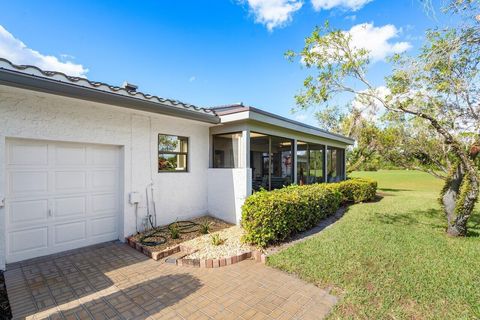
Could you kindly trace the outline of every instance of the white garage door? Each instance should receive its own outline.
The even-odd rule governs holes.
[[[107,241],[118,239],[120,211],[120,151],[120,147],[70,143],[23,140],[7,140],[6,156],[7,182],[7,225],[7,254],[6,258],[9,263]]]

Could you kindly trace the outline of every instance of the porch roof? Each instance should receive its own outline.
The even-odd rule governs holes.
[[[326,130],[290,119],[278,115],[250,106],[246,106],[240,103],[231,105],[219,106],[211,109],[221,118],[221,123],[226,124],[241,121],[250,120],[270,125],[316,136],[340,142],[349,145],[354,145],[355,140],[342,135],[330,132]]]

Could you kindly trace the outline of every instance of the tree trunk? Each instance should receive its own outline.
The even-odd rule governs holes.
[[[464,179],[465,173],[462,166],[460,162],[454,170],[452,174],[448,177],[443,190],[442,202],[448,225],[448,229],[454,223],[455,219],[455,211],[456,205],[463,179]]]
[[[474,164],[474,161],[478,154],[477,150],[472,152],[473,148],[470,153],[470,158],[473,160],[469,168],[465,168],[464,164],[460,161],[449,178],[447,180],[442,193],[442,202],[447,219],[448,224],[447,229],[447,234],[454,237],[463,236],[467,236],[467,226],[468,220],[473,211],[479,196],[479,187],[480,183],[477,171]]]
[[[457,200],[454,213],[455,217],[453,221],[448,224],[447,234],[454,237],[467,235],[467,222],[473,211],[477,201],[479,193],[479,185],[478,176],[471,177],[467,175],[464,178],[464,180],[470,180],[462,182],[468,184],[468,188],[461,188],[459,196]]]

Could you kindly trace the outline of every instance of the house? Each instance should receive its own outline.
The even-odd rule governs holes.
[[[157,225],[207,214],[238,224],[242,202],[255,190],[277,188],[293,183],[303,184],[341,180],[345,178],[345,148],[353,143],[351,139],[241,104],[210,108],[203,108],[139,92],[136,86],[126,83],[120,87],[39,69],[33,66],[19,66],[0,58],[0,235],[0,269],[5,269],[5,264],[117,239],[122,240],[140,228],[147,211],[156,213]]]

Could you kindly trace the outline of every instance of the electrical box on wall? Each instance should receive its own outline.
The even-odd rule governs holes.
[[[140,193],[138,192],[131,192],[129,195],[129,201],[131,205],[140,203],[141,197],[140,198]]]

